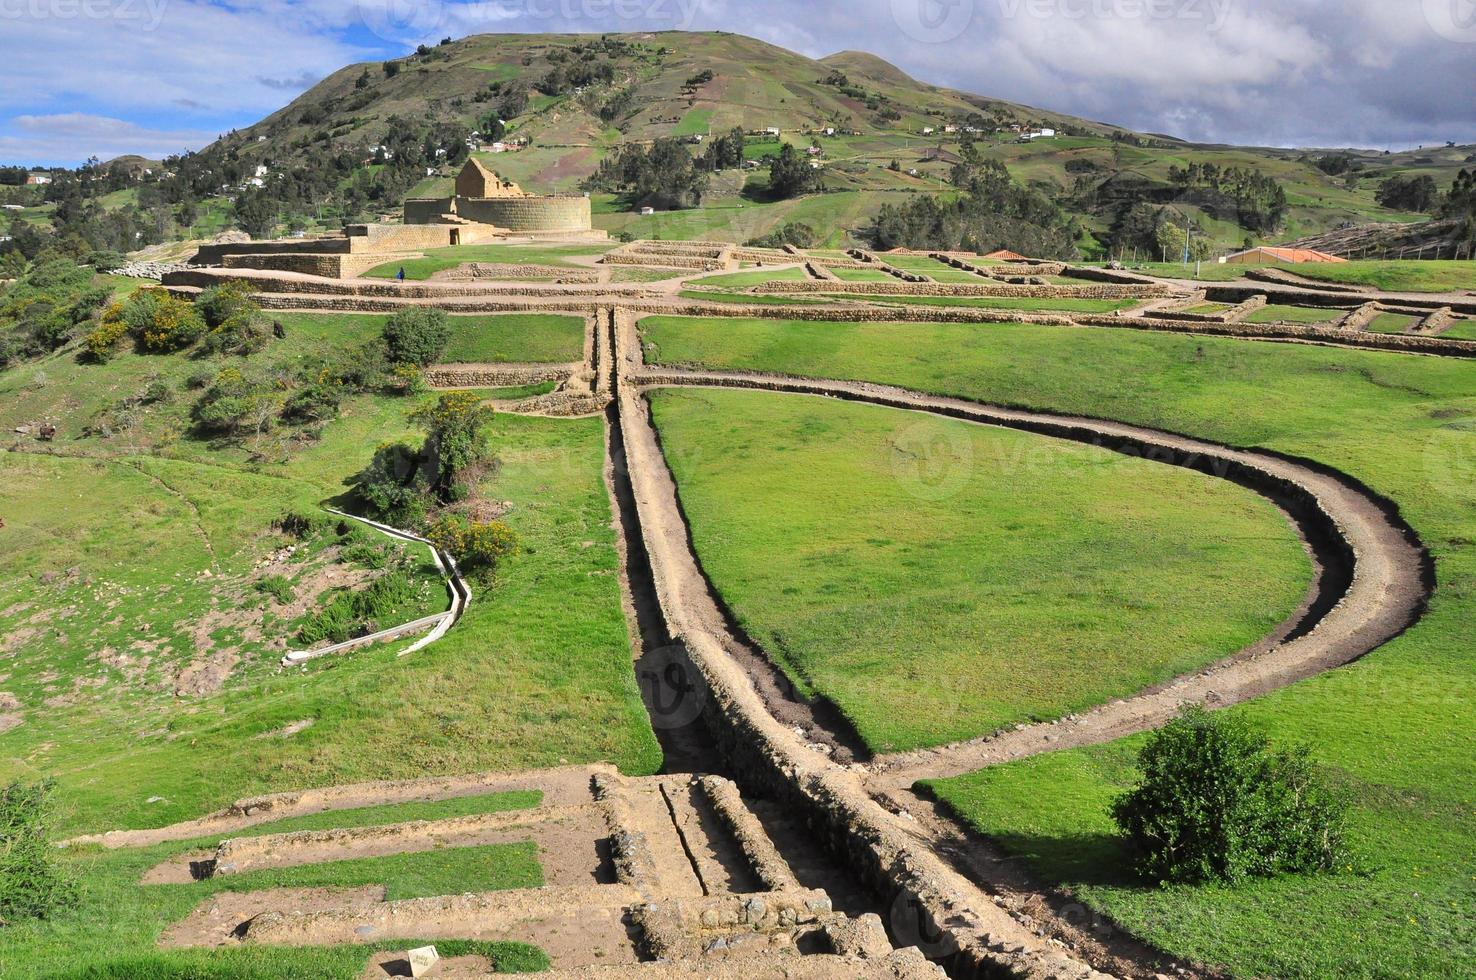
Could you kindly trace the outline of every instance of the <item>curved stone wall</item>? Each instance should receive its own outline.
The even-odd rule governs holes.
[[[589,232],[592,228],[592,213],[589,199],[582,197],[509,197],[509,198],[463,199],[457,201],[457,212],[460,217],[501,227],[513,232]]]

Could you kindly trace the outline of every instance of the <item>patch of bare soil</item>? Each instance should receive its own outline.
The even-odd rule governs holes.
[[[255,740],[278,739],[284,739],[289,738],[311,727],[316,722],[313,717],[292,722],[279,728],[253,736]]]
[[[493,973],[495,964],[486,957],[475,955],[453,957],[443,957],[438,960],[431,975],[438,980],[466,980],[486,978]],[[390,951],[373,954],[361,975],[359,980],[384,980],[388,978],[408,978],[412,975],[407,951]]]
[[[13,729],[23,723],[24,715],[22,702],[14,694],[7,692],[0,692],[0,733]]]
[[[332,909],[369,910],[384,900],[383,886],[365,886],[357,888],[276,888],[245,892],[222,891],[206,899],[187,916],[164,931],[157,943],[162,947],[215,947],[238,941],[247,923],[264,912],[287,909]]]

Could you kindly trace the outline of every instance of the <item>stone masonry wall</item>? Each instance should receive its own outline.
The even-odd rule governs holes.
[[[477,200],[458,200],[457,213],[464,218],[497,226],[513,232],[544,231],[588,232],[592,227],[592,213],[589,199],[584,197],[511,197]]]

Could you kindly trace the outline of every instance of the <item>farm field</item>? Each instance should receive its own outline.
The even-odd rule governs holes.
[[[950,781],[935,788],[967,818],[1050,881],[1057,881],[1160,948],[1250,976],[1451,976],[1476,961],[1469,915],[1476,870],[1468,844],[1476,829],[1468,788],[1476,781],[1471,717],[1473,657],[1463,638],[1476,628],[1475,568],[1467,542],[1476,530],[1476,488],[1468,475],[1476,444],[1476,366],[1460,361],[1373,352],[1262,345],[1203,337],[1152,336],[1028,326],[856,325],[728,321],[720,327],[676,319],[644,320],[649,353],[663,362],[891,382],[927,391],[1157,426],[1237,445],[1263,447],[1337,467],[1392,500],[1434,553],[1436,589],[1426,616],[1406,633],[1360,661],[1234,709],[1282,741],[1306,742],[1353,800],[1354,864],[1334,874],[1270,879],[1236,887],[1209,885],[1153,889],[1123,876],[1123,855],[1107,834],[1103,805],[1124,786],[1135,741],[1046,756]]]
[[[1227,656],[1272,631],[1302,601],[1311,568],[1292,528],[1272,505],[1247,491],[1206,477],[1039,436],[800,396],[706,390],[655,392],[654,418],[672,464],[698,555],[739,622],[803,690],[833,700],[875,752],[904,750],[974,737],[1022,721],[1054,718],[1132,692]]]

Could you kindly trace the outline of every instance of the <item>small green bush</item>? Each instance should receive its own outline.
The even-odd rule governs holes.
[[[43,919],[72,901],[76,893],[75,881],[57,859],[57,851],[49,838],[50,797],[53,787],[51,782],[27,784],[16,781],[0,789],[0,926],[26,919]]]
[[[255,585],[256,591],[264,595],[268,595],[275,599],[278,604],[286,605],[294,599],[295,591],[291,582],[283,575],[272,575],[259,580]]]
[[[395,610],[413,601],[415,594],[414,582],[405,572],[395,571],[378,578],[366,589],[356,592],[341,592],[322,610],[299,628],[298,640],[305,644],[338,643],[396,625],[389,620]]]
[[[1336,866],[1344,850],[1345,802],[1327,788],[1304,748],[1273,749],[1267,737],[1236,716],[1192,706],[1152,736],[1139,754],[1140,782],[1113,802],[1112,815],[1136,853],[1136,870],[1145,877],[1160,882],[1240,881],[1246,878],[1326,870]]]
[[[519,548],[518,535],[502,521],[477,522],[458,515],[450,515],[439,520],[427,531],[426,537],[442,550],[450,554],[464,571],[484,577],[493,576],[503,560],[516,554]]]
[[[411,364],[422,368],[434,363],[444,350],[450,338],[451,330],[448,316],[444,311],[432,308],[413,308],[398,312],[389,318],[383,329],[383,337],[389,362],[396,364]]]

